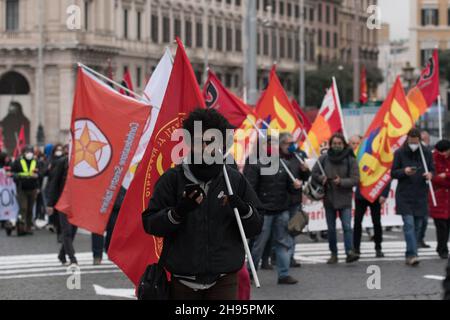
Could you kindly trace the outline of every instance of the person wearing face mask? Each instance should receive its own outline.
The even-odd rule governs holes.
[[[51,197],[50,192],[50,187],[54,182],[55,177],[56,179],[56,166],[58,162],[64,155],[63,146],[59,144],[54,145],[51,153],[47,170],[48,182],[45,191],[45,196],[47,200]],[[50,215],[49,220],[49,224],[48,229],[53,232],[57,231],[56,232],[58,242],[62,244],[61,233],[61,229],[59,221],[59,213],[54,211],[54,214]]]
[[[406,258],[405,263],[410,266],[415,266],[419,264],[418,255],[418,243],[424,218],[428,215],[428,195],[429,189],[427,182],[431,180],[435,171],[431,152],[425,148],[422,148],[425,159],[429,172],[426,173],[420,150],[421,139],[420,130],[413,128],[408,132],[405,144],[394,153],[394,158],[391,173],[391,177],[398,180],[396,192],[396,213],[402,216],[404,236],[407,246],[405,256]]]
[[[33,209],[36,199],[37,193],[40,187],[40,179],[43,173],[43,169],[40,162],[35,157],[33,146],[26,146],[23,151],[22,156],[13,163],[11,171],[13,174],[14,179],[16,183],[20,210],[20,217],[24,220],[25,226],[25,234],[29,235],[33,234],[32,230],[33,220]]]
[[[338,214],[341,220],[344,232],[344,241],[346,256],[347,254],[346,262],[351,263],[357,261],[360,257],[353,251],[353,236],[351,224],[352,216],[352,203],[353,189],[359,182],[359,171],[357,162],[352,149],[348,145],[343,134],[336,133],[330,139],[329,144],[330,148],[326,154],[321,156],[319,159],[325,174],[324,176],[317,163],[312,170],[312,176],[315,181],[325,186],[325,193],[324,203],[328,232],[328,239],[331,256],[327,263],[332,264],[338,263],[337,235],[336,234],[336,221]]]
[[[292,285],[298,283],[298,280],[289,275],[289,270],[293,251],[292,239],[287,229],[290,216],[289,207],[291,199],[291,195],[299,195],[301,188],[301,181],[296,176],[294,183],[280,162],[283,161],[287,166],[287,161],[280,158],[280,145],[269,136],[266,145],[266,151],[268,155],[274,157],[278,162],[278,170],[273,174],[265,174],[263,169],[272,166],[274,163],[264,163],[260,158],[256,164],[247,164],[244,170],[244,174],[255,191],[263,206],[264,222],[261,234],[256,238],[251,251],[252,256],[256,269],[262,257],[264,249],[269,240],[271,235],[273,244],[275,248],[276,266],[278,277],[278,284],[283,285]],[[289,135],[281,134],[284,143],[288,140]],[[289,147],[290,143],[283,146],[286,152]]]
[[[170,300],[236,300],[238,296],[238,272],[242,269],[245,259],[244,248],[233,209],[236,208],[241,216],[243,228],[248,239],[257,235],[261,232],[262,220],[258,211],[259,201],[254,191],[241,173],[230,166],[225,165],[234,192],[234,196],[229,196],[224,175],[223,156],[215,154],[216,150],[207,148],[213,137],[216,144],[225,145],[226,130],[232,128],[229,122],[214,109],[197,109],[191,113],[183,123],[184,129],[194,141],[189,139],[191,154],[178,165],[164,173],[157,182],[147,209],[142,216],[144,230],[151,235],[165,238],[160,262],[171,275],[170,290]],[[222,136],[208,136],[207,129],[217,129]],[[194,127],[201,124],[202,129],[198,138],[194,133]],[[208,162],[208,156],[215,157],[213,163]],[[228,148],[223,148],[222,153]]]
[[[361,194],[359,184],[357,187],[355,193],[355,202],[354,225],[354,250],[355,254],[360,255],[360,249],[362,233],[362,223],[367,209],[370,208],[371,217],[374,228],[374,236],[372,236],[369,228],[365,228],[369,237],[375,244],[376,258],[383,258],[384,254],[382,251],[382,242],[383,234],[381,222],[381,209],[385,202],[389,194],[390,188],[390,182],[384,189],[381,194],[373,203],[369,201]],[[350,143],[349,144],[356,156],[360,144],[362,140],[361,136],[356,135],[349,139]]]
[[[450,140],[441,140],[436,145],[433,154],[434,164],[435,162],[436,174],[432,180],[435,192],[437,205],[435,208],[433,205],[429,195],[430,210],[430,214],[434,221],[436,229],[437,246],[436,250],[441,259],[448,259],[449,256],[448,243],[450,232]]]
[[[306,153],[301,150],[290,133],[281,133],[279,137],[280,145],[280,155],[283,160],[285,160],[291,172],[303,182],[309,181],[310,171],[305,162],[307,158]],[[301,189],[295,194],[291,195],[290,203],[289,207],[290,219],[301,209],[302,201],[302,191]],[[295,238],[292,238],[291,258],[290,267],[296,268],[301,266],[299,262],[295,261],[294,257],[295,247]]]

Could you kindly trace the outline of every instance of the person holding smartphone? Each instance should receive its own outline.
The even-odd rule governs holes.
[[[405,255],[406,259],[405,261],[407,266],[416,266],[419,264],[418,253],[418,243],[424,220],[428,215],[428,196],[429,188],[427,183],[432,179],[435,169],[431,152],[421,145],[420,129],[414,128],[408,132],[405,144],[394,153],[394,158],[391,173],[392,178],[398,180],[396,192],[396,213],[402,216],[404,225],[403,227],[404,235],[407,247]],[[429,173],[425,171],[420,150],[421,146]]]
[[[245,253],[234,210],[238,210],[247,239],[253,237],[261,233],[262,219],[258,211],[259,201],[254,191],[242,174],[231,166],[225,165],[234,192],[234,196],[229,196],[223,170],[224,166],[223,161],[206,162],[206,156],[215,156],[215,149],[207,148],[211,141],[226,137],[226,130],[232,127],[230,123],[214,109],[197,109],[189,115],[183,124],[186,136],[194,137],[194,142],[186,138],[190,144],[190,155],[180,164],[164,173],[157,182],[147,209],[142,216],[144,229],[148,234],[164,238],[163,253],[164,258],[163,266],[171,275],[170,299],[177,300],[236,300],[238,296],[238,273],[244,265]],[[202,135],[198,141],[194,133],[194,125],[197,129],[201,123]],[[207,129],[215,129],[223,135],[215,136],[213,131]],[[222,160],[227,148],[225,146],[222,151]]]

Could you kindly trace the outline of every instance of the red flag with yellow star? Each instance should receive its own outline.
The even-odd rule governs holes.
[[[57,210],[66,214],[72,224],[98,234],[103,234],[111,212],[114,202],[137,146],[152,107],[147,104],[122,95],[80,67],[78,71],[78,76],[72,114],[71,133],[72,139],[68,172],[64,190],[56,206]]]
[[[153,189],[160,176],[173,165],[171,155],[173,148],[180,142],[171,140],[172,133],[177,129],[181,128],[183,120],[196,108],[206,108],[205,103],[190,62],[180,40],[177,38],[178,47],[162,106],[151,138],[142,160],[138,167],[134,178],[129,188],[118,216],[108,253],[109,258],[124,272],[133,283],[137,285],[147,266],[157,262],[162,251],[163,239],[147,234],[144,229],[142,221],[142,213],[146,210],[153,193]]]

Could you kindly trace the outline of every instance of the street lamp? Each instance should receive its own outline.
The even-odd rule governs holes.
[[[406,62],[406,63],[405,67],[402,68],[404,81],[408,84],[407,85],[406,91],[409,91],[412,85],[412,81],[414,80],[414,69],[411,65],[410,62]]]

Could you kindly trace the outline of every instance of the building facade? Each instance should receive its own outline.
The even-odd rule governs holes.
[[[378,45],[378,36],[379,30],[375,28],[371,30],[368,26],[368,22],[374,11],[367,10],[372,6],[376,6],[378,1],[376,0],[343,0],[340,6],[339,17],[339,36],[340,34],[339,47],[340,61],[345,64],[352,64],[354,59],[351,51],[355,40],[359,49],[359,59],[361,64],[368,66],[377,66],[379,52]],[[358,15],[357,20],[358,22],[356,27],[355,13]]]
[[[175,51],[174,38],[179,35],[184,43],[194,68],[198,81],[202,83],[206,62],[227,86],[242,96],[245,41],[244,19],[246,12],[246,1],[234,0],[9,0],[0,0],[0,102],[0,122],[9,129],[4,131],[8,150],[15,142],[14,136],[20,129],[20,123],[7,126],[4,122],[13,118],[24,118],[30,121],[28,141],[36,144],[39,122],[44,127],[45,140],[51,142],[64,141],[68,138],[72,103],[76,74],[76,63],[81,62],[105,74],[111,61],[115,80],[121,80],[126,69],[130,70],[136,91],[141,91],[167,46]],[[275,1],[257,0],[258,52],[259,86],[264,87],[272,63],[277,62],[283,83],[289,92],[293,92],[294,79],[299,69],[299,19],[301,12],[299,0],[279,0]],[[316,59],[316,34],[313,24],[315,13],[315,1],[305,0],[305,14],[308,20],[305,35],[305,56],[308,68],[313,67]],[[79,18],[80,27],[73,30],[67,26],[73,17]],[[41,69],[38,58],[41,47],[43,56]],[[17,112],[21,117],[11,117],[11,112]],[[79,8],[79,17],[75,8]]]

